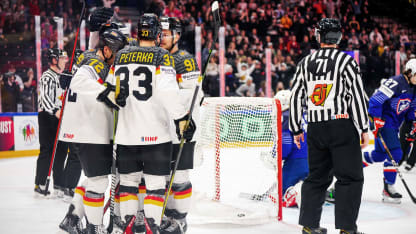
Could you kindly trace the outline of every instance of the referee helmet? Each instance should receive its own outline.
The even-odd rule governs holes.
[[[319,21],[315,29],[315,36],[317,40],[319,43],[332,44],[339,44],[342,38],[341,25],[338,19],[330,18],[324,18],[320,21]]]

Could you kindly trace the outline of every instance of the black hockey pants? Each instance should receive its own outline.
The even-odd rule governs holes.
[[[334,175],[338,181],[335,184],[336,195],[335,210],[335,226],[337,229],[356,230],[357,227],[356,222],[361,202],[362,188],[364,180],[361,151],[358,133],[352,121],[348,119],[340,119],[308,124],[307,138],[309,173],[302,186],[301,195],[301,204],[299,220],[299,225],[315,228],[320,226],[320,220],[325,197],[326,190],[331,183]]]
[[[48,113],[44,111],[38,113],[39,132],[40,152],[37,161],[36,173],[35,182],[36,185],[45,185],[48,173],[52,155],[54,142],[57,130],[58,120],[55,116]],[[59,141],[54,161],[53,171],[53,175],[54,185],[65,187],[65,179],[63,175],[64,165],[68,147],[67,143]]]

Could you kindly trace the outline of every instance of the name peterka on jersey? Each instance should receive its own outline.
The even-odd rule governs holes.
[[[153,62],[154,54],[155,53],[149,52],[134,51],[134,52],[125,53],[121,54],[119,61],[119,64],[136,63],[151,63]]]

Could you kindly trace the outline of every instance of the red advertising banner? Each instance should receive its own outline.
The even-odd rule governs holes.
[[[0,116],[0,151],[5,151],[14,150],[14,132],[13,117],[11,116]]]

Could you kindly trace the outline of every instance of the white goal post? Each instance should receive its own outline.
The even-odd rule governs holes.
[[[258,224],[282,219],[282,189],[281,184],[282,176],[281,169],[282,165],[281,154],[281,109],[280,102],[273,98],[247,97],[219,97],[217,98],[205,98],[201,106],[199,131],[195,155],[195,167],[192,178],[194,195],[193,203],[190,213],[190,218],[193,223],[219,223]]]

